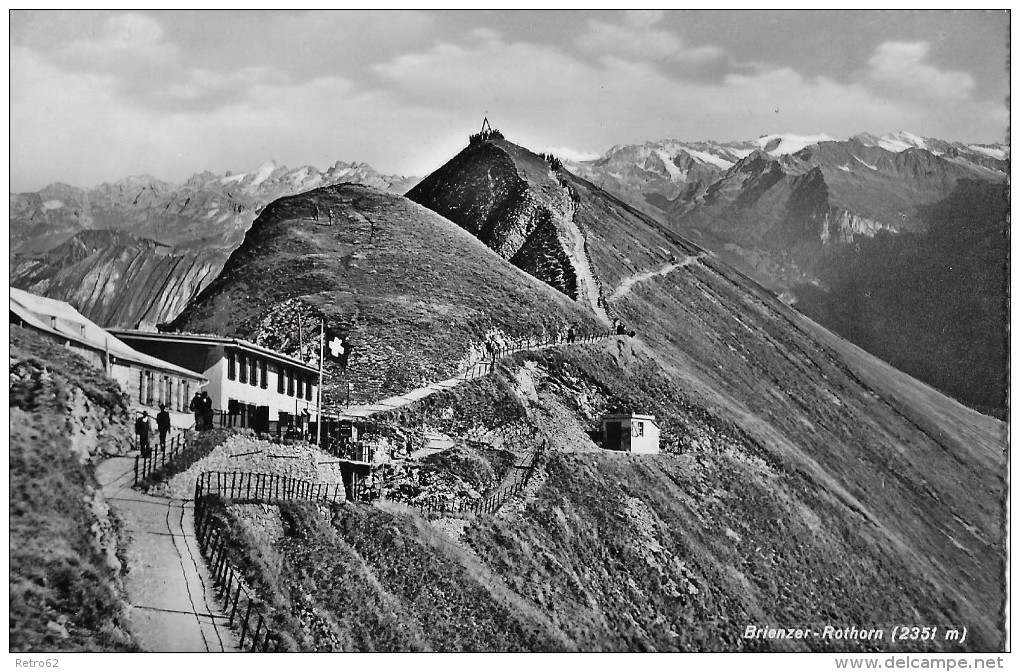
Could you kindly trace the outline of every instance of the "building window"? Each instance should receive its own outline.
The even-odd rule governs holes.
[[[287,370],[287,396],[294,396],[294,372]]]
[[[236,370],[235,353],[231,352],[228,356],[228,370],[227,374],[229,380],[234,380],[236,376]]]
[[[50,320],[50,325],[51,329],[56,329],[56,317],[51,315]]]
[[[258,384],[258,361],[254,358],[249,358],[249,380],[250,384],[254,386]]]
[[[239,381],[242,383],[247,383],[247,376],[248,370],[246,358],[244,354],[239,354]]]
[[[266,360],[260,360],[260,376],[259,381],[261,389],[267,389],[268,385],[267,376],[267,364]]]
[[[632,436],[637,437],[644,437],[644,422],[633,422],[633,429]]]
[[[277,365],[276,369],[277,375],[277,391],[279,394],[283,394],[285,389],[284,376],[285,374],[283,366]]]
[[[139,403],[145,403],[145,372],[140,370],[139,389]]]
[[[190,404],[190,381],[183,380],[180,401],[178,408],[182,413],[188,410],[187,406]]]
[[[312,382],[310,377],[306,378],[305,395],[306,400],[311,401],[312,399]]]
[[[146,381],[146,389],[145,404],[151,406],[153,403],[153,372],[148,371],[145,373]]]

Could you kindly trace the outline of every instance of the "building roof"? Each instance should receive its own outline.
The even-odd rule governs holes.
[[[89,320],[65,302],[32,294],[23,290],[10,287],[10,311],[25,323],[38,330],[55,335],[97,352],[109,352],[113,358],[146,366],[155,369],[198,380],[206,380],[203,376],[190,370],[137,351],[110,333]]]
[[[229,346],[255,353],[312,373],[318,373],[318,369],[298,359],[259,345],[243,339],[205,334],[175,333],[152,332],[137,330],[112,330],[113,333],[128,339],[139,339],[153,342],[182,343],[189,343],[203,345],[220,345]]]
[[[608,413],[603,416],[603,420],[609,420],[632,419],[651,422],[657,426],[658,425],[654,415],[633,413]]]

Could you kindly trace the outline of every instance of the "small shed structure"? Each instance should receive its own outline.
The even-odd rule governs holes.
[[[606,414],[602,420],[602,431],[603,447],[608,450],[612,450],[643,454],[655,454],[660,452],[659,446],[660,430],[655,420],[654,416],[634,413]]]

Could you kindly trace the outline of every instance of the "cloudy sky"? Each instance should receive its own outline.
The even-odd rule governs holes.
[[[512,140],[537,151],[549,149],[577,158],[594,156],[614,145],[666,138],[736,140],[778,132],[843,136],[904,130],[949,140],[1004,141],[1008,120],[1008,15],[1004,12],[572,12],[204,12],[13,12],[11,16],[10,89],[12,191],[35,190],[55,180],[86,187],[142,172],[173,181],[205,169],[242,171],[271,158],[293,167],[307,163],[323,169],[337,160],[364,161],[387,173],[427,175],[460,149],[485,115]]]

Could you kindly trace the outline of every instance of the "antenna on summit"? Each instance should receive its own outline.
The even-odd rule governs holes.
[[[480,133],[484,136],[488,134],[491,134],[492,130],[491,126],[486,116],[484,116],[482,125]]]

